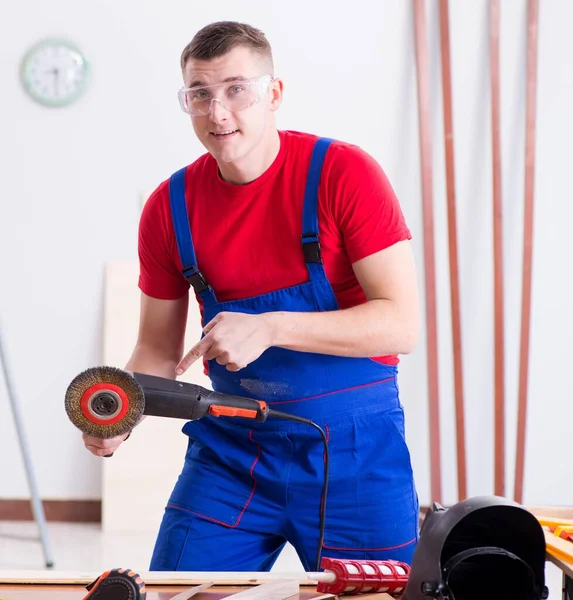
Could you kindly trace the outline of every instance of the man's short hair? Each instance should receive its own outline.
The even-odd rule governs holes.
[[[181,68],[184,69],[189,59],[208,60],[220,57],[237,47],[246,47],[258,53],[271,64],[271,70],[273,66],[273,60],[271,47],[264,33],[260,30],[247,24],[231,21],[220,21],[209,24],[197,32],[191,41],[184,49],[181,55]]]

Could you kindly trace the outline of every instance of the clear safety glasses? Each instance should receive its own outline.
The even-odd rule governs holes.
[[[238,80],[207,86],[198,86],[190,88],[184,87],[178,90],[178,98],[182,111],[192,116],[200,116],[207,115],[212,111],[212,102],[217,102],[227,111],[234,112],[243,110],[259,102],[268,85],[273,79],[273,75],[264,75],[256,78],[245,80]]]

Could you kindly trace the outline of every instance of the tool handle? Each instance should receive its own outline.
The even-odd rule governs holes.
[[[334,574],[336,580],[328,582],[323,580],[317,584],[317,592],[324,592],[338,595],[346,593],[354,595],[364,593],[385,592],[391,595],[401,595],[404,591],[409,578],[410,568],[408,564],[393,560],[378,561],[368,560],[339,559],[323,557],[321,567],[327,572]]]
[[[143,390],[145,401],[144,414],[148,415],[195,420],[199,419],[209,414],[218,417],[224,416],[254,419],[258,421],[265,421],[268,415],[268,408],[265,402],[243,397],[229,395],[210,390],[195,384],[139,373],[131,373]]]
[[[122,443],[129,439],[131,433],[130,431],[124,439]],[[113,452],[109,454],[103,456],[104,458],[108,458],[112,457],[114,453]]]
[[[306,574],[310,581],[328,583],[334,583],[337,579],[336,574],[330,571],[325,571],[323,572],[310,572]]]
[[[266,402],[243,397],[229,395],[216,392],[209,392],[207,396],[200,398],[204,402],[209,403],[208,414],[218,417],[222,416],[246,418],[254,419],[258,421],[266,421],[269,411]]]

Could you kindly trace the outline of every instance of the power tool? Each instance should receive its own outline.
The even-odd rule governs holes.
[[[329,458],[327,439],[324,430],[311,420],[270,409],[265,401],[219,393],[198,385],[158,376],[128,371],[110,366],[99,366],[87,369],[76,376],[68,386],[65,396],[65,410],[71,422],[81,431],[90,436],[102,439],[107,439],[124,435],[128,436],[144,415],[194,420],[207,416],[249,419],[264,422],[270,417],[298,422],[311,426],[320,433],[325,451],[323,491],[320,506],[320,532],[316,563],[319,570],[323,542],[328,484]]]

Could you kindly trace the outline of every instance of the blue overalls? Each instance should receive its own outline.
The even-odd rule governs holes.
[[[410,563],[418,536],[419,507],[408,449],[405,442],[404,417],[397,385],[397,369],[366,358],[349,358],[271,347],[249,366],[233,373],[213,360],[209,361],[209,375],[215,391],[263,400],[274,409],[311,419],[326,432],[330,457],[330,470],[322,557],[382,560],[393,559]],[[315,571],[323,480],[324,448],[319,432],[309,425],[272,419],[260,424],[249,419],[209,416],[185,424],[182,431],[190,438],[183,467],[166,507],[149,570],[222,571],[269,571],[287,540],[294,546],[306,571]],[[174,174],[169,181],[172,215],[184,273],[204,302],[204,324],[224,310],[256,314],[274,311],[331,311],[339,308],[322,263],[318,241],[318,188],[323,160],[332,139],[320,138],[316,143],[310,163],[305,191],[301,251],[293,260],[305,260],[309,276],[308,282],[258,296],[218,303],[214,290],[205,282],[197,264],[191,236],[185,197],[185,168]]]

